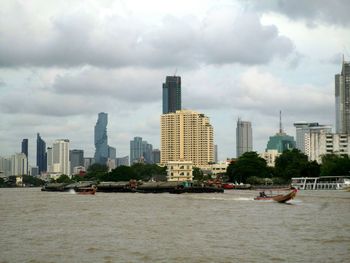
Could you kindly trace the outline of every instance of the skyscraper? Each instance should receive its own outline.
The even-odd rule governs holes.
[[[24,139],[22,140],[21,149],[21,153],[24,153],[25,154],[27,158],[26,168],[27,172],[29,167],[28,164],[28,139]]]
[[[47,162],[46,149],[46,145],[45,141],[41,139],[39,132],[37,135],[37,165],[39,174],[41,174],[41,172],[46,172],[47,170]]]
[[[300,150],[301,152],[305,153],[305,150],[306,136],[310,131],[315,132],[319,132],[323,131],[330,134],[332,129],[331,126],[325,125],[320,125],[320,124],[316,122],[312,123],[302,122],[295,122],[294,125],[296,129],[296,148]]]
[[[109,146],[108,147],[108,158],[111,159],[116,159],[116,148]]]
[[[28,139],[24,139],[22,140],[21,149],[21,153],[24,153],[27,157],[28,159]]]
[[[350,62],[346,62],[343,57],[342,70],[340,74],[335,74],[335,96],[336,118],[336,133],[341,133],[350,134]]]
[[[251,122],[245,121],[241,121],[240,117],[237,122],[236,133],[236,158],[240,157],[243,153],[247,152],[252,151],[252,131]]]
[[[153,146],[146,141],[142,141],[142,137],[134,137],[134,138],[130,143],[130,164],[132,164],[138,162],[143,161],[146,163],[152,163],[152,152]]]
[[[194,165],[206,165],[214,161],[213,127],[210,125],[209,118],[202,114],[188,110],[179,110],[174,113],[170,113],[161,115],[161,163],[165,164],[171,161],[192,161]]]
[[[218,163],[218,145],[214,145],[214,162],[217,163]]]
[[[177,110],[181,110],[181,77],[179,76],[168,76],[166,77],[166,81],[167,82],[163,83],[163,114],[171,113],[172,112],[176,112]]]
[[[152,163],[156,164],[160,163],[160,151],[159,149],[155,149],[153,150],[152,151]]]
[[[52,173],[70,175],[69,146],[69,140],[67,139],[58,139],[53,143],[53,147],[48,149],[47,159],[48,167],[49,172]]]
[[[73,174],[74,168],[80,166],[84,166],[84,152],[83,150],[73,149],[74,150],[70,150],[69,158],[70,162],[71,170],[71,174]]]
[[[26,157],[25,153],[16,153],[15,155],[11,156],[11,175],[28,175],[27,157]]]
[[[95,146],[95,153],[94,158],[96,163],[102,164],[106,164],[109,155],[108,146],[107,129],[108,117],[107,113],[102,112],[98,114],[98,118],[97,122],[95,126],[94,140]]]

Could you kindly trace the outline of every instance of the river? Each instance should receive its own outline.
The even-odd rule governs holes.
[[[350,262],[350,192],[338,191],[301,191],[290,204],[282,204],[271,201],[253,201],[256,191],[242,191],[232,190],[219,194],[180,194],[98,193],[94,196],[55,192],[41,192],[39,188],[16,188],[12,189],[0,189],[0,262],[193,262]]]

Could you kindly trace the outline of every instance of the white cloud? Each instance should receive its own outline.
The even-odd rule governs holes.
[[[281,13],[287,16],[291,19],[298,20],[303,20],[311,27],[317,26],[317,24],[321,23],[340,25],[345,27],[350,24],[350,19],[349,15],[350,11],[350,4],[348,0],[335,0],[331,1],[325,0],[313,0],[301,1],[279,0],[265,0],[263,1],[257,0],[249,2],[253,9],[261,10],[265,12],[276,12]]]
[[[5,67],[26,66],[49,67],[55,66],[62,67],[78,67],[86,64],[100,67],[115,68],[129,66],[157,67],[196,66],[201,63],[210,64],[229,64],[233,63],[250,64],[260,64],[267,63],[277,56],[288,56],[294,49],[292,41],[288,37],[279,35],[277,27],[273,25],[261,25],[260,17],[253,13],[238,12],[231,6],[223,8],[212,9],[203,19],[195,16],[178,16],[167,14],[157,23],[146,23],[144,19],[130,15],[112,15],[98,16],[93,10],[86,8],[81,10],[75,8],[57,11],[51,17],[39,16],[23,3],[17,3],[17,7],[23,15],[14,17],[8,15],[0,18],[0,66]],[[10,13],[14,11],[14,7],[10,5],[5,11]]]

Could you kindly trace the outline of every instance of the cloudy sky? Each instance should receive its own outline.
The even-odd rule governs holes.
[[[55,139],[66,138],[71,139],[71,148],[84,149],[86,156],[94,156],[93,132],[98,112],[107,112],[109,119],[108,130],[109,144],[117,148],[117,156],[129,155],[129,141],[135,136],[141,136],[156,148],[159,144],[162,85],[167,75],[179,74],[182,78],[182,99],[183,108],[195,110],[209,116],[215,132],[215,141],[219,149],[219,160],[235,156],[235,130],[238,117],[252,122],[254,150],[259,152],[265,149],[268,138],[278,131],[278,111],[283,111],[283,125],[286,132],[295,137],[293,122],[302,120],[334,125],[334,75],[341,70],[342,53],[350,61],[350,2],[346,0],[329,1],[325,0],[292,1],[282,0],[261,1],[257,0],[179,0],[175,1],[159,0],[119,0],[52,1],[44,0],[0,0],[0,156],[7,156],[20,151],[20,144],[23,138],[29,138],[30,164],[35,165],[36,135],[38,131],[49,146]]]

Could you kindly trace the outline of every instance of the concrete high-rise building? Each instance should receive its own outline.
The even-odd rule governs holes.
[[[192,161],[194,166],[205,165],[214,161],[213,128],[209,121],[209,118],[202,114],[189,110],[179,110],[174,113],[170,113],[161,115],[161,164],[166,164],[171,161]]]
[[[134,137],[134,138],[130,143],[130,164],[136,163],[138,162],[153,163],[152,158],[152,154],[153,146],[146,141],[142,141],[142,137]]]
[[[37,135],[37,155],[36,157],[37,161],[37,165],[39,174],[40,174],[47,171],[47,160],[46,149],[46,145],[45,141],[41,139],[39,132]]]
[[[47,171],[49,172],[53,172],[53,152],[52,147],[48,147],[47,150],[46,155],[47,153],[47,169],[48,167]]]
[[[14,155],[12,155],[11,160],[11,175],[15,175],[17,176],[24,175],[28,175],[27,158],[28,157],[24,154],[26,153],[17,153]]]
[[[217,163],[218,163],[218,145],[214,145],[214,162]]]
[[[237,123],[236,132],[236,157],[239,158],[243,153],[252,151],[252,129],[251,122],[247,121],[241,121],[241,119],[238,119]]]
[[[294,125],[296,129],[296,148],[300,150],[301,152],[305,153],[305,137],[311,130],[314,132],[319,132],[323,131],[327,133],[331,133],[332,131],[332,127],[328,125],[320,125],[320,124],[316,122],[312,123],[302,122],[295,122]]]
[[[85,166],[84,165],[84,151],[82,150],[76,149],[72,149],[74,150],[70,150],[69,159],[70,160],[71,174],[74,174],[74,168],[79,167]]]
[[[38,167],[31,167],[30,175],[34,177],[38,176],[39,175],[38,172]]]
[[[11,163],[11,156],[10,158],[6,157],[0,157],[0,177],[6,177],[11,176],[11,171],[12,168]]]
[[[129,166],[129,156],[123,156],[125,157],[120,157],[116,158],[116,164],[117,168],[119,166]]]
[[[108,147],[108,158],[111,159],[116,159],[116,148],[109,146]]]
[[[84,167],[86,171],[87,171],[89,167],[95,163],[95,159],[91,157],[84,157]]]
[[[69,146],[69,140],[65,139],[59,139],[54,142],[52,148],[48,148],[48,155],[47,153],[48,158],[47,159],[49,173],[70,175],[71,173],[70,169]]]
[[[102,112],[98,114],[98,118],[97,122],[95,126],[94,140],[95,146],[95,153],[94,158],[96,163],[102,164],[106,164],[108,157],[108,142],[107,131],[108,117],[107,113]]]
[[[308,157],[310,161],[316,161],[321,164],[323,156],[327,154],[346,155],[350,156],[350,134],[339,134],[327,133],[324,131],[318,132],[314,132],[310,131],[306,136],[306,140],[309,142],[305,148],[305,153]]]
[[[266,160],[267,166],[272,167],[276,166],[275,165],[275,160],[282,154],[275,149],[271,149],[273,150],[268,150],[265,152],[259,154],[260,157]]]
[[[336,133],[350,134],[350,62],[346,62],[343,57],[342,68],[341,73],[335,75],[335,91],[336,123]]]
[[[158,149],[154,149],[152,152],[152,163],[157,164],[161,163],[160,162],[160,150]]]
[[[163,92],[163,114],[174,112],[178,111],[176,110],[181,110],[181,77],[179,76],[166,76],[166,81],[163,85],[162,94]]]

